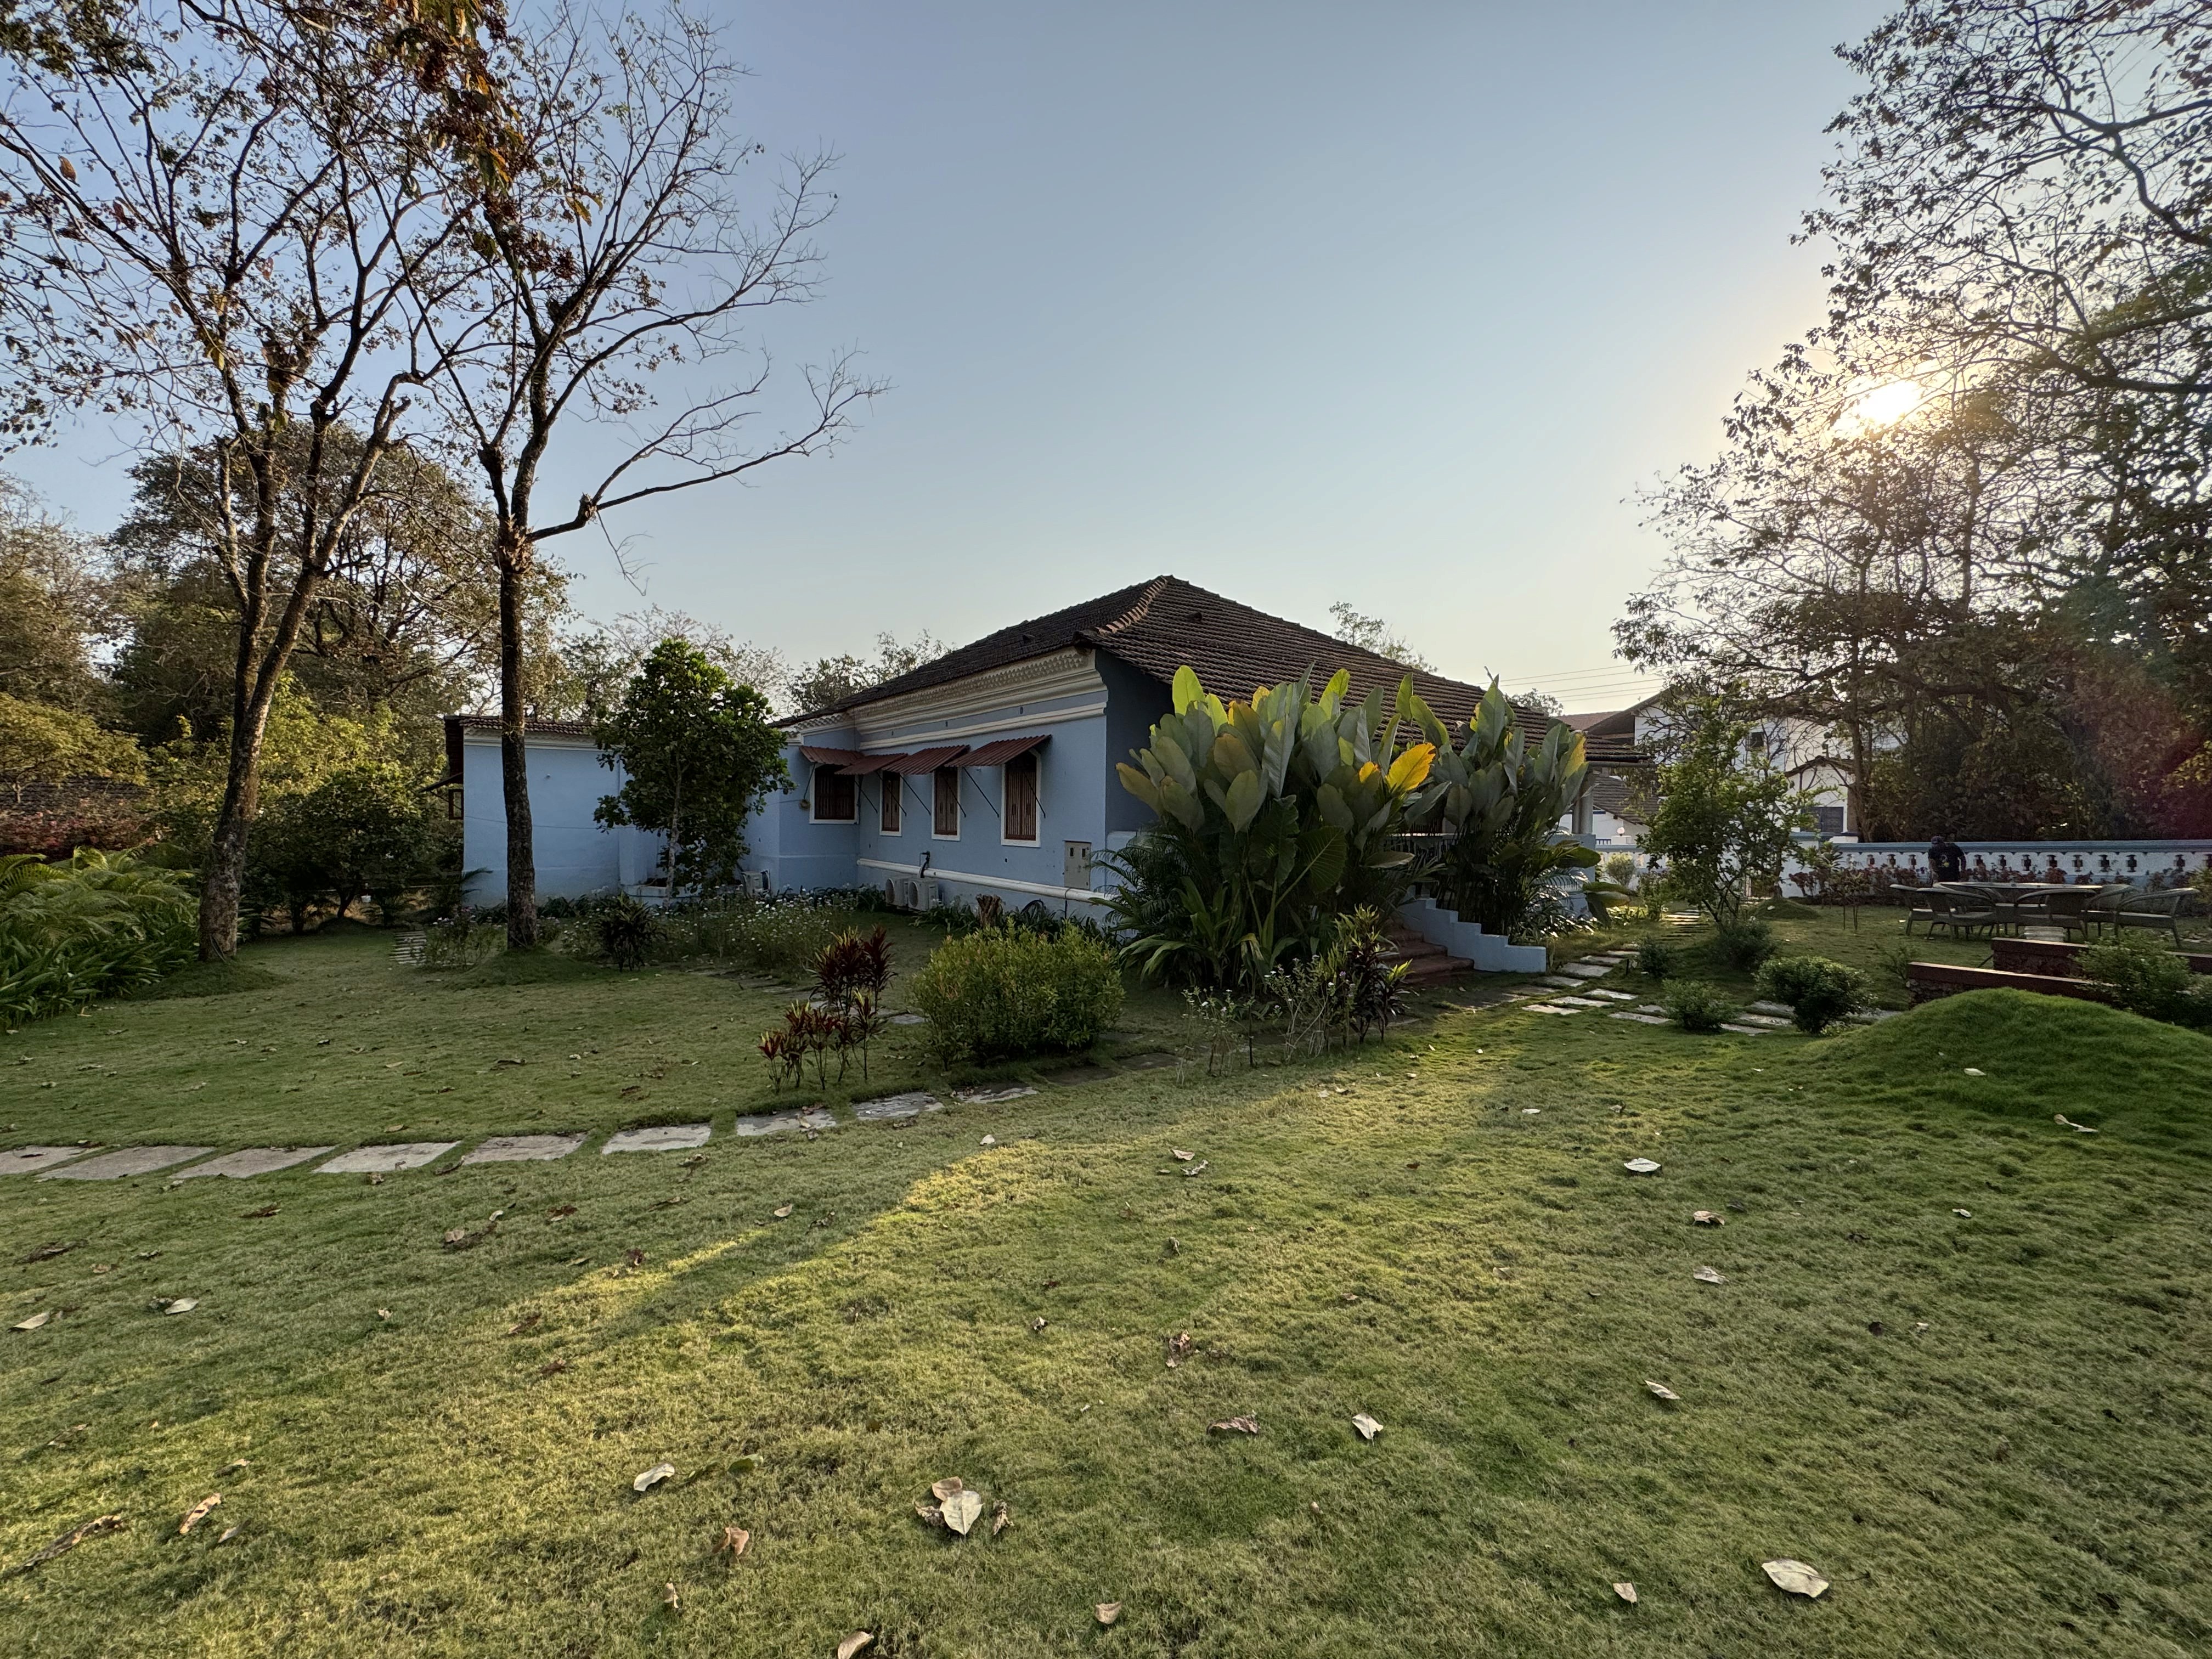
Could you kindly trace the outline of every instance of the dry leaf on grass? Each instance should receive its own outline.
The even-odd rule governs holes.
[[[570,1368],[569,1362],[564,1359],[554,1359],[540,1368],[539,1375],[543,1377],[550,1377],[564,1372]]]
[[[852,1632],[841,1642],[836,1650],[836,1659],[853,1659],[872,1645],[875,1638],[871,1632],[863,1630]]]
[[[1762,1563],[1763,1570],[1777,1587],[1789,1593],[1815,1599],[1831,1586],[1814,1568],[1800,1561],[1785,1558]]]
[[[1693,1211],[1692,1218],[1694,1224],[1713,1227],[1720,1227],[1725,1225],[1725,1218],[1718,1212],[1705,1210]]]
[[[1172,1156],[1179,1162],[1191,1162],[1195,1155],[1190,1152],[1178,1148],[1171,1148]]]
[[[641,1267],[645,1263],[646,1255],[641,1248],[633,1247],[624,1251],[624,1261],[626,1265],[633,1269]]]
[[[988,1133],[981,1139],[979,1145],[984,1147],[993,1147],[998,1145],[994,1135]]]
[[[1255,1419],[1249,1416],[1242,1415],[1209,1424],[1209,1432],[1215,1433],[1232,1432],[1256,1436],[1261,1431]]]
[[[15,1324],[13,1328],[19,1331],[34,1331],[45,1326],[52,1318],[52,1310],[47,1310],[32,1316]]]
[[[1095,1613],[1098,1624],[1103,1626],[1110,1626],[1115,1623],[1122,1609],[1122,1604],[1117,1601],[1095,1604]]]
[[[772,1213],[775,1218],[787,1218],[792,1214],[795,1207],[793,1204],[787,1203],[775,1209]]]
[[[927,1525],[934,1527],[942,1527],[945,1522],[940,1505],[917,1504],[915,1507],[915,1515]]]
[[[1188,1332],[1185,1331],[1169,1337],[1166,1341],[1167,1353],[1166,1363],[1169,1368],[1177,1368],[1182,1359],[1189,1355],[1194,1346]]]
[[[1962,1218],[1972,1218],[1972,1212],[1964,1208],[1954,1208],[1952,1213]]]
[[[120,1511],[98,1516],[61,1535],[25,1560],[15,1571],[27,1571],[66,1553],[89,1538],[118,1529],[127,1523],[127,1517]]]
[[[1363,1412],[1353,1415],[1351,1420],[1352,1425],[1364,1440],[1371,1442],[1380,1432],[1382,1426],[1377,1420],[1366,1413]]]
[[[264,1218],[274,1216],[278,1213],[278,1206],[273,1203],[242,1213],[241,1218]]]
[[[1008,1505],[1002,1500],[994,1504],[991,1522],[991,1535],[994,1538],[1001,1533],[1010,1522],[1011,1517]]]
[[[641,1493],[647,1492],[654,1486],[675,1475],[677,1468],[671,1463],[664,1462],[656,1465],[637,1475],[633,1480],[633,1491]]]
[[[950,1477],[933,1483],[931,1493],[941,1502],[955,1494],[966,1490],[963,1480],[957,1477]]]
[[[216,1543],[219,1546],[228,1544],[240,1534],[243,1530],[243,1523],[227,1528],[218,1537]]]
[[[1638,1603],[1639,1597],[1633,1583],[1626,1581],[1615,1581],[1612,1587],[1617,1595],[1624,1601],[1632,1605]]]
[[[1676,1402],[1680,1401],[1680,1396],[1664,1385],[1653,1380],[1646,1379],[1644,1385],[1655,1397],[1663,1401]]]
[[[534,1311],[526,1315],[510,1327],[505,1334],[510,1337],[517,1336],[526,1333],[535,1328],[542,1320],[542,1312]]]
[[[57,1242],[49,1243],[34,1249],[20,1260],[20,1265],[31,1265],[59,1256],[77,1247],[75,1242]]]
[[[1037,1316],[1031,1321],[1030,1328],[1033,1333],[1042,1333],[1047,1327],[1048,1322],[1043,1316]]]
[[[195,1310],[198,1304],[195,1298],[176,1298],[167,1303],[162,1308],[163,1315],[171,1316],[181,1315]]]
[[[1968,1066],[1964,1069],[1964,1074],[1968,1076],[1979,1077],[1986,1075],[1981,1069],[1977,1067]]]
[[[222,1502],[221,1494],[210,1494],[194,1506],[183,1518],[178,1529],[180,1535],[188,1533]]]
[[[2078,1133],[2094,1134],[2099,1132],[2095,1128],[2075,1122],[2062,1114],[2055,1114],[2054,1121],[2060,1125],[2074,1129]]]
[[[1693,1270],[1692,1277],[1700,1282],[1718,1285],[1725,1282],[1724,1276],[1711,1267],[1700,1267]]]
[[[733,1565],[745,1553],[750,1542],[750,1534],[747,1530],[732,1525],[726,1526],[721,1540],[714,1546],[713,1553],[716,1554],[726,1553]]]
[[[983,1501],[981,1495],[972,1491],[962,1490],[945,1497],[942,1504],[942,1514],[945,1525],[957,1534],[965,1536],[983,1511]]]
[[[1183,1174],[1187,1178],[1198,1176],[1206,1172],[1209,1167],[1208,1160],[1200,1159],[1191,1164],[1184,1170]]]
[[[554,1207],[549,1213],[549,1218],[562,1218],[576,1212],[576,1206],[573,1205],[562,1205]]]
[[[680,1593],[674,1581],[665,1581],[664,1590],[664,1601],[672,1612],[680,1612],[682,1605]]]
[[[1624,1162],[1623,1168],[1630,1173],[1646,1174],[1658,1172],[1662,1167],[1659,1164],[1650,1159],[1638,1157]]]

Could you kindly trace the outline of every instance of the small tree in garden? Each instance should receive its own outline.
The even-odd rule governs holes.
[[[1763,757],[1747,756],[1744,741],[1751,727],[1710,698],[1692,706],[1678,737],[1677,757],[1658,769],[1660,803],[1643,842],[1645,853],[1667,863],[1668,890],[1704,911],[1723,933],[1736,927],[1753,887],[1778,884],[1796,830],[1812,823],[1808,798]]]
[[[789,781],[780,736],[768,722],[768,701],[750,687],[734,684],[704,653],[684,641],[670,639],[655,647],[630,681],[620,704],[595,722],[594,738],[610,769],[619,764],[628,775],[619,792],[602,799],[593,815],[605,826],[629,825],[665,834],[671,850],[671,896],[684,887],[727,880],[746,848],[744,825],[773,789]]]

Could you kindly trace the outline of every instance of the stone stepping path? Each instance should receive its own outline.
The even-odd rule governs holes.
[[[707,1122],[684,1125],[656,1126],[617,1131],[600,1148],[603,1156],[625,1152],[693,1149],[708,1143],[712,1127]]]
[[[860,1121],[875,1121],[913,1118],[926,1111],[942,1110],[945,1104],[927,1091],[910,1091],[854,1103],[854,1118]]]
[[[1561,965],[1560,973],[1580,980],[1589,980],[1603,977],[1612,970],[1612,966],[1579,961]]]
[[[997,1089],[981,1088],[954,1091],[954,1100],[964,1104],[996,1103],[1035,1095],[1037,1091],[1033,1086],[1016,1085]]]
[[[1619,1001],[1632,1002],[1636,1000],[1633,994],[1595,986],[1585,987],[1586,994],[1589,997],[1607,999]]]
[[[356,1174],[391,1173],[426,1165],[460,1143],[456,1141],[385,1144],[364,1146],[342,1155],[318,1167],[317,1172],[325,1174]]]
[[[569,1155],[584,1143],[584,1133],[543,1134],[489,1137],[459,1160],[463,1165],[483,1164],[555,1160]]]
[[[1609,1017],[1615,1019],[1628,1021],[1655,1026],[1665,1026],[1670,1023],[1665,1016],[1633,1011],[1613,1011]]]
[[[102,1181],[155,1173],[195,1158],[203,1158],[215,1149],[207,1146],[154,1146],[123,1148],[41,1174],[40,1180],[58,1179]]]
[[[1607,1003],[1589,996],[1580,995],[1557,996],[1550,1000],[1552,1006],[1580,1009],[1607,1007]]]
[[[82,1146],[42,1146],[20,1148],[0,1153],[0,1174],[33,1173],[46,1170],[98,1149]]]
[[[249,1148],[234,1152],[176,1172],[170,1178],[176,1181],[214,1176],[241,1180],[288,1168],[332,1152],[331,1146],[302,1147],[271,1147]]]
[[[738,1116],[734,1125],[734,1133],[740,1137],[757,1137],[788,1131],[807,1129],[819,1131],[836,1128],[837,1124],[834,1115],[826,1110],[812,1109],[773,1114],[758,1114]]]
[[[1547,975],[1539,981],[1545,985],[1561,989],[1579,989],[1584,981],[1580,978],[1572,978],[1559,975]]]

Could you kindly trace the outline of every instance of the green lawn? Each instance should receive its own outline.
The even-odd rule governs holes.
[[[1512,1656],[2202,1654],[2212,1642],[2206,1537],[2212,1041],[2094,1006],[1987,993],[1832,1037],[1699,1038],[1602,1018],[1447,1012],[1351,1055],[1210,1080],[1113,1066],[1003,1104],[665,1154],[344,1179],[296,1170],[249,1182],[0,1182],[4,1323],[58,1310],[40,1330],[0,1332],[0,1560],[12,1566],[87,1519],[119,1510],[128,1524],[0,1583],[0,1651],[43,1655],[824,1655],[863,1627],[881,1655]],[[255,946],[253,989],[106,1006],[0,1039],[0,1143],[422,1139],[678,1120],[773,1103],[750,1044],[778,998],[717,975],[549,968],[435,977],[393,965],[385,939],[359,936]],[[1010,1506],[1005,1533],[956,1540],[913,1514],[948,1474]],[[1784,921],[1793,941],[1871,953],[1896,937],[1869,917],[1855,943],[1827,916]],[[1173,1004],[1134,998],[1119,1054],[1173,1045]],[[939,1085],[908,1030],[879,1056],[874,1088]],[[1834,1581],[1817,1603],[1773,1589],[1759,1563],[1789,1555]],[[734,1566],[709,1553],[729,1524],[752,1534]],[[497,1231],[459,1252],[441,1241],[498,1212]],[[632,1477],[665,1460],[676,1478],[640,1498]],[[1208,1435],[1208,1423],[1249,1413],[1260,1436]],[[185,1536],[179,1520],[212,1492],[222,1504]]]

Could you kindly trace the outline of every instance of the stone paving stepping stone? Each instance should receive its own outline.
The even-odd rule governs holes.
[[[1790,1016],[1794,1011],[1787,1005],[1770,1000],[1756,1000],[1747,1006],[1753,1012],[1769,1015]]]
[[[1572,989],[1578,988],[1583,981],[1578,978],[1571,978],[1560,975],[1546,975],[1539,982],[1559,988]]]
[[[706,1144],[710,1137],[711,1125],[705,1123],[682,1125],[654,1126],[619,1131],[610,1136],[601,1149],[602,1154],[691,1149]]]
[[[1607,1006],[1605,1002],[1583,995],[1557,996],[1550,1000],[1555,1006],[1575,1008],[1597,1008]]]
[[[1526,1006],[1526,1011],[1543,1014],[1571,1017],[1580,1011],[1576,1008],[1553,1006],[1548,1003],[1532,1003]]]
[[[902,1012],[890,1016],[889,1023],[895,1025],[912,1025],[927,1023],[927,1017],[915,1012]]]
[[[204,1156],[214,1149],[207,1146],[152,1146],[123,1148],[76,1164],[44,1172],[39,1177],[43,1180],[58,1179],[105,1181],[153,1173]]]
[[[586,1138],[582,1133],[504,1136],[489,1138],[459,1160],[462,1164],[556,1160],[574,1152]]]
[[[944,1109],[943,1103],[927,1091],[915,1091],[854,1103],[854,1115],[858,1121],[872,1121],[915,1117],[923,1112]]]
[[[1591,997],[1601,998],[1620,1001],[1632,1001],[1636,1000],[1633,994],[1594,986],[1587,988],[1587,994]]]
[[[318,1166],[317,1173],[333,1174],[390,1173],[416,1168],[430,1163],[458,1145],[458,1141],[380,1144],[362,1146]]]
[[[1794,1023],[1787,1018],[1778,1018],[1768,1013],[1747,1012],[1740,1017],[1743,1024],[1763,1026],[1771,1029],[1783,1029],[1790,1026]]]
[[[181,1180],[213,1176],[238,1179],[248,1178],[291,1167],[334,1150],[329,1146],[305,1147],[256,1147],[233,1152],[178,1172],[172,1179]]]
[[[1723,1024],[1720,1028],[1723,1031],[1741,1035],[1771,1035],[1775,1027],[1753,1025],[1731,1022]]]
[[[811,1109],[805,1111],[739,1115],[735,1121],[732,1132],[741,1137],[756,1137],[782,1132],[811,1128],[818,1131],[837,1127],[833,1114],[823,1109]]]
[[[1656,1003],[1639,1003],[1636,1012],[1650,1014],[1663,1014],[1665,1011],[1663,1005]]]
[[[1561,965],[1561,973],[1584,980],[1604,977],[1611,970],[1610,967],[1583,962],[1577,962]]]
[[[99,1149],[91,1147],[39,1146],[19,1148],[0,1152],[0,1174],[30,1173],[51,1169],[58,1164]]]
[[[1860,1012],[1845,1016],[1846,1022],[1856,1024],[1873,1024],[1899,1017],[1903,1011],[1893,1009],[1876,1009]]]
[[[1656,1026],[1667,1026],[1670,1022],[1663,1016],[1630,1011],[1614,1011],[1609,1017],[1617,1019],[1638,1023]]]
[[[1038,1091],[1031,1085],[1014,1085],[998,1089],[981,1088],[954,1091],[954,1099],[961,1103],[972,1104],[995,1103],[1035,1095]]]

